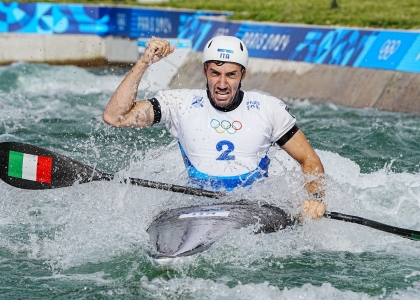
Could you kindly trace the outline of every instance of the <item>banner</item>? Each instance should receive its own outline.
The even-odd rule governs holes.
[[[303,27],[265,24],[261,23],[241,23],[203,19],[195,19],[190,21],[177,37],[190,39],[193,43],[193,50],[202,51],[207,41],[216,35],[232,35],[238,37],[244,42],[248,49],[250,57],[306,62],[310,63],[354,67],[372,68],[413,72],[420,72],[420,32],[375,30],[364,30],[345,28],[332,28],[307,26]]]
[[[0,32],[36,33],[41,34],[90,34],[105,35],[109,33],[110,8],[79,5],[67,5],[43,3],[22,3],[12,2],[10,3],[0,2]]]
[[[108,7],[71,4],[0,2],[0,32],[36,33],[41,34],[94,34],[102,36],[106,35],[110,35],[133,38],[157,36],[164,38],[176,38],[185,25],[191,19],[202,16],[224,16],[230,14],[223,12],[219,13],[200,11],[163,10],[131,7],[126,8],[110,6]]]
[[[192,43],[192,50],[201,51],[208,40],[217,35],[234,35],[241,39],[247,46],[251,57],[263,58],[352,67],[372,68],[412,72],[420,72],[420,32],[360,29],[307,26],[290,26],[262,23],[220,21],[208,17],[215,16],[226,16],[230,13],[220,12],[221,13],[194,11],[164,10],[135,7],[100,7],[72,4],[0,2],[0,32],[34,33],[43,34],[94,34],[102,36],[111,35],[134,39],[152,37],[189,39]]]

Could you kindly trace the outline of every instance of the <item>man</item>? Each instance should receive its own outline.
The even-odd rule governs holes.
[[[138,87],[142,77],[150,65],[157,62],[174,52],[175,46],[170,46],[169,42],[158,38],[152,38],[143,54],[119,86],[110,100],[104,111],[103,118],[106,123],[118,127],[140,127],[151,126],[155,123],[164,123],[173,136],[177,139],[191,180],[202,187],[210,186],[215,189],[224,189],[231,190],[239,186],[247,186],[259,179],[267,176],[269,161],[267,154],[269,147],[276,143],[301,165],[302,170],[307,179],[305,186],[309,196],[302,206],[304,213],[315,218],[321,218],[326,208],[322,200],[324,193],[321,181],[324,171],[322,163],[302,132],[295,124],[295,118],[284,103],[279,99],[254,92],[244,92],[240,89],[242,80],[245,76],[248,62],[248,52],[244,44],[238,38],[230,36],[217,36],[208,42],[203,52],[204,75],[207,81],[207,90],[171,90],[158,92],[152,100],[136,101]]]

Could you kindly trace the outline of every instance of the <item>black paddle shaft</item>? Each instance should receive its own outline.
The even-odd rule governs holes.
[[[416,231],[408,229],[400,228],[388,225],[375,221],[360,217],[334,212],[325,212],[324,217],[358,224],[390,233],[398,235],[409,239],[416,240],[420,240],[420,231]]]

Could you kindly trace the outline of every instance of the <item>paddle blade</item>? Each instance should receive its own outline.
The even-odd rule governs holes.
[[[112,180],[112,175],[103,173],[88,166],[61,155],[55,153],[32,145],[15,142],[5,142],[0,144],[0,179],[17,188],[38,190],[41,189],[50,189],[70,186],[76,183],[83,183],[101,180]]]

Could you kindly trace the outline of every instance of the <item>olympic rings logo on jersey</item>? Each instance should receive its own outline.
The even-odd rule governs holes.
[[[234,134],[238,131],[242,129],[242,124],[240,121],[236,120],[231,123],[230,121],[226,120],[224,120],[220,121],[216,119],[212,119],[210,122],[210,126],[218,133],[221,134],[225,132],[229,133],[230,134]]]

